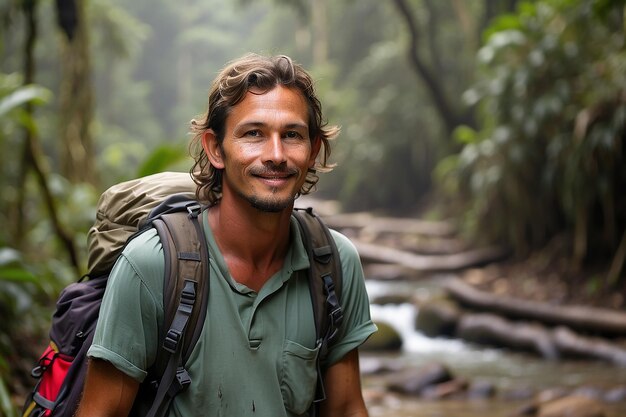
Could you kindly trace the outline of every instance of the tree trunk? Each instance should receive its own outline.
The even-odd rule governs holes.
[[[60,110],[61,170],[63,175],[72,182],[87,182],[97,184],[97,177],[93,142],[90,132],[90,126],[93,116],[93,89],[91,81],[91,66],[88,46],[89,42],[84,1],[75,0],[75,13],[76,25],[71,32],[66,30],[61,44],[62,68],[62,79],[59,94]],[[59,10],[60,16],[64,10]]]
[[[14,236],[15,246],[21,247],[26,228],[26,223],[24,206],[26,199],[26,181],[30,166],[34,163],[31,152],[32,147],[31,143],[35,140],[34,133],[31,129],[25,128],[20,174],[18,179],[19,183],[18,187],[19,193],[16,203],[14,217],[16,221],[8,225],[12,230],[11,236]],[[23,3],[23,11],[26,22],[26,33],[23,53],[24,55],[24,66],[23,70],[24,78],[23,84],[26,85],[34,83],[35,68],[34,63],[34,51],[37,35],[36,10],[37,6],[37,2]],[[32,116],[33,110],[31,103],[26,103],[24,107],[27,114]]]
[[[20,195],[18,199],[18,210],[19,216],[15,232],[16,240],[19,247],[26,230],[23,206],[26,200],[25,187],[26,178],[31,168],[34,172],[42,192],[42,197],[48,210],[53,229],[67,252],[72,266],[79,272],[79,262],[76,248],[72,237],[63,226],[60,221],[53,196],[49,188],[42,150],[35,130],[26,128],[22,160],[22,166],[20,178]],[[37,1],[26,3],[24,9],[27,24],[26,28],[27,32],[24,50],[24,85],[33,83],[35,79],[34,49],[37,37],[37,30],[36,13]],[[31,104],[26,104],[25,111],[33,118],[33,109]]]
[[[473,17],[468,8],[470,4],[463,0],[453,0],[452,5],[459,22],[461,28],[465,34],[468,44],[475,50],[477,49],[476,40],[480,38],[475,37],[477,32],[475,22]]]
[[[407,25],[408,29],[410,42],[408,50],[409,62],[425,85],[433,101],[435,107],[442,121],[448,136],[451,136],[454,129],[460,125],[466,124],[473,126],[474,122],[470,113],[466,114],[456,109],[455,107],[445,94],[445,90],[438,74],[422,59],[418,53],[420,49],[420,35],[416,20],[409,5],[406,0],[393,0],[395,6]]]

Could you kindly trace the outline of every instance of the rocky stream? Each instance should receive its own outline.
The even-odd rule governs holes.
[[[457,235],[451,223],[379,217],[366,213],[339,214],[334,203],[305,200],[304,205],[313,205],[331,227],[341,231],[352,239],[362,258],[371,305],[372,316],[380,330],[361,348],[361,366],[365,399],[371,416],[418,417],[500,417],[527,416],[550,417],[626,417],[626,313],[622,306],[624,300],[618,296],[617,307],[601,308],[584,305],[572,305],[552,298],[530,300],[522,294],[527,286],[535,293],[556,294],[555,287],[547,285],[551,278],[539,276],[499,277],[489,273],[489,265],[502,261],[508,254],[501,248],[470,248]],[[522,283],[525,287],[498,290],[512,283]],[[496,283],[485,290],[485,282]]]

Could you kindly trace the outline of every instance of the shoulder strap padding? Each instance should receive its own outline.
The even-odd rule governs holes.
[[[164,316],[162,325],[159,329],[159,343],[155,363],[150,372],[156,389],[148,397],[147,404],[152,404],[140,414],[149,417],[162,417],[166,415],[171,399],[192,382],[184,366],[199,337],[204,324],[208,302],[209,280],[209,266],[208,251],[201,222],[203,216],[198,204],[189,206],[187,210],[162,214],[150,221],[156,229],[162,242],[165,263],[163,296],[164,308]]]
[[[185,287],[189,288],[189,283],[193,284],[196,304],[191,313],[186,328],[194,331],[184,333],[182,353],[183,363],[186,361],[202,330],[208,299],[208,252],[201,224],[201,217],[199,213],[191,214],[187,212],[176,212],[163,215],[153,223],[159,234],[163,247],[165,261],[164,290],[164,308],[163,333],[160,340],[165,340],[168,330],[172,328],[180,302],[186,298]]]
[[[327,343],[331,340],[342,321],[342,313],[340,303],[343,278],[340,259],[336,245],[329,229],[319,217],[310,209],[297,209],[292,212],[297,221],[303,234],[303,240],[310,258],[309,282],[318,342],[322,342],[322,356],[324,356]]]

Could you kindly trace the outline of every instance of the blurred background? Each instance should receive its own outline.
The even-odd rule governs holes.
[[[86,233],[93,221],[99,193],[116,182],[166,170],[187,171],[191,165],[187,150],[189,120],[204,111],[210,83],[226,62],[247,53],[288,54],[313,74],[328,122],[343,126],[332,157],[338,168],[322,176],[315,199],[334,202],[327,215],[335,220],[335,227],[376,248],[385,247],[441,263],[434,267],[398,261],[404,269],[390,273],[376,266],[396,264],[398,253],[369,258],[366,245],[361,245],[371,295],[409,294],[409,299],[373,303],[374,318],[391,323],[403,342],[394,352],[372,353],[371,359],[392,359],[415,366],[448,360],[453,373],[468,371],[466,377],[487,376],[495,385],[529,372],[527,385],[545,381],[546,355],[521,359],[495,348],[477,348],[456,336],[429,338],[412,326],[425,298],[439,297],[450,276],[494,296],[521,296],[528,301],[558,305],[572,303],[624,313],[626,282],[626,49],[625,2],[621,0],[338,0],[133,0],[0,0],[0,225],[0,415],[13,416],[32,382],[27,374],[45,344],[54,302],[61,288],[86,273]],[[365,383],[373,415],[503,415],[481,403],[476,410],[448,401],[446,414],[420,395],[399,394],[389,401],[390,381],[373,378]],[[599,384],[608,390],[625,384],[619,350],[626,333],[610,334],[618,359],[556,364],[550,374],[577,375],[577,385],[608,374]],[[389,238],[394,220],[403,219],[446,228],[447,232]],[[378,231],[364,230],[364,223],[338,216],[354,212],[380,219]],[[449,257],[483,249],[492,251],[456,264]],[[366,369],[394,368],[377,362]],[[451,291],[461,300],[465,293]]]

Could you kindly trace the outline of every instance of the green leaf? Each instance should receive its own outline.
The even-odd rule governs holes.
[[[7,265],[16,262],[20,262],[21,258],[20,252],[14,249],[6,247],[2,247],[0,250],[0,266]]]
[[[179,146],[163,145],[154,150],[146,159],[139,169],[138,176],[145,176],[164,171],[173,165],[183,160],[187,157],[187,153],[184,148]]]
[[[8,390],[5,382],[3,378],[0,378],[0,414],[9,417],[15,417],[16,413],[14,408],[11,402],[11,397]]]
[[[460,126],[454,130],[453,135],[454,138],[457,143],[464,144],[476,143],[478,140],[478,136],[476,131],[470,127],[466,126]]]
[[[20,252],[11,248],[3,247],[5,248],[0,248],[0,281],[27,282],[33,282],[38,283],[37,277],[21,265],[21,261],[22,261]]]
[[[0,100],[0,117],[12,110],[28,102],[43,103],[47,102],[51,95],[50,91],[42,87],[34,85],[30,85],[18,89]]]
[[[30,272],[21,267],[17,266],[11,266],[7,267],[0,268],[0,281],[26,282],[37,282],[37,277]]]

